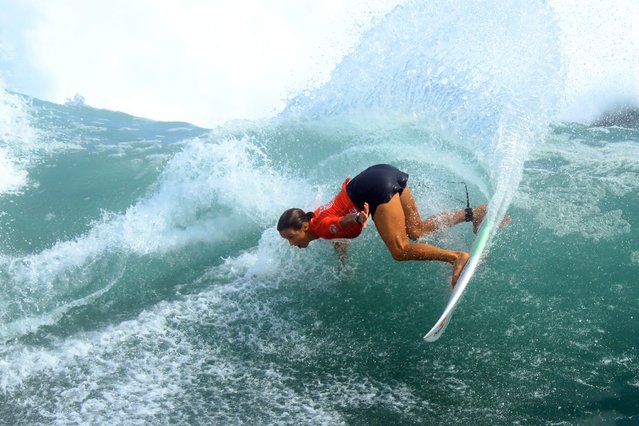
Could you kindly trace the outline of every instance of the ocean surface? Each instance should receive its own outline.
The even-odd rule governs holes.
[[[405,425],[639,425],[639,130],[556,121],[566,81],[552,9],[538,2],[430,2],[399,6],[362,37],[361,43],[340,62],[325,85],[290,99],[285,110],[268,120],[230,122],[216,129],[202,129],[187,123],[158,122],[73,102],[61,106],[0,89],[0,424]],[[406,171],[422,216],[465,207],[464,180],[473,204],[490,203],[490,222],[509,214],[512,222],[491,236],[489,247],[443,338],[432,344],[421,340],[442,312],[450,292],[450,266],[439,262],[394,262],[372,226],[350,244],[347,266],[342,269],[330,243],[318,241],[305,250],[289,247],[274,228],[280,213],[291,206],[311,210],[337,193],[342,182],[371,164],[389,162]],[[468,251],[474,236],[469,223],[423,238],[423,242]]]

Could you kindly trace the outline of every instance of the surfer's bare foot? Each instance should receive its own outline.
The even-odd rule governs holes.
[[[481,204],[473,208],[473,231],[476,235],[481,224],[487,213],[487,204]],[[505,216],[502,221],[500,225],[502,228],[510,222],[511,218],[510,216]]]
[[[465,252],[457,252],[458,257],[453,264],[453,271],[451,281],[451,286],[454,288],[458,280],[461,273],[469,258],[469,254]]]

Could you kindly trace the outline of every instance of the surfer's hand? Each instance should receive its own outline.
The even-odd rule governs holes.
[[[364,210],[360,212],[360,222],[364,228],[366,228],[369,215],[369,205],[366,201],[364,204]]]

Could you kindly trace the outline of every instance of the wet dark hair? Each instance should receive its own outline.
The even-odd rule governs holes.
[[[304,222],[309,222],[314,215],[312,211],[307,213],[301,209],[297,208],[292,208],[287,210],[281,215],[277,225],[277,230],[280,231],[290,228],[297,230],[301,229]]]

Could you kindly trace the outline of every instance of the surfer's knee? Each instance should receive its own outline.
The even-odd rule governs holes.
[[[406,252],[404,251],[391,251],[391,255],[394,260],[399,261],[405,261],[410,259],[406,256]]]
[[[417,230],[413,228],[411,228],[407,230],[407,235],[410,240],[416,240],[426,233],[422,230]]]
[[[388,249],[393,259],[397,261],[402,261],[409,260],[407,253],[408,252],[407,248],[407,244],[399,243],[388,245]]]
[[[407,235],[410,240],[414,241],[424,236],[435,232],[437,228],[433,218],[430,218],[423,221],[420,220],[419,223],[412,227],[407,229]]]

